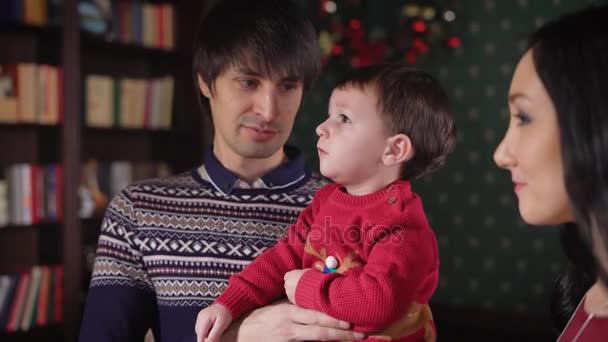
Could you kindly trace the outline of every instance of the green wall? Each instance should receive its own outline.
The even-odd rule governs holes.
[[[441,267],[439,287],[434,298],[434,302],[451,305],[514,312],[545,313],[548,309],[548,301],[552,280],[561,267],[563,259],[559,245],[557,228],[552,227],[531,227],[524,224],[519,217],[509,173],[496,168],[491,156],[507,127],[508,113],[506,97],[512,72],[523,51],[527,33],[543,23],[565,12],[585,7],[593,1],[571,0],[465,0],[461,1],[444,1],[443,5],[452,4],[457,16],[453,29],[462,39],[463,47],[455,51],[434,52],[418,65],[439,78],[449,93],[457,118],[459,133],[458,145],[444,168],[429,178],[414,182],[413,187],[422,197],[431,223],[437,235],[440,247]],[[315,128],[326,116],[328,98],[337,71],[327,67],[322,77],[306,99],[298,118],[291,142],[303,148],[307,155],[309,166],[318,171]],[[392,21],[384,19],[393,16],[406,1],[387,0],[364,1],[369,17],[361,19],[371,27],[377,27]],[[304,6],[316,6],[317,1],[301,0]]]

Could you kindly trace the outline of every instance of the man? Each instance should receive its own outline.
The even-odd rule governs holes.
[[[213,8],[201,25],[195,46],[194,71],[204,106],[210,110],[215,132],[212,147],[205,153],[203,165],[189,172],[164,179],[153,179],[129,186],[113,199],[106,213],[99,241],[96,259],[81,330],[80,341],[142,341],[147,329],[152,328],[157,341],[180,341],[194,338],[194,325],[198,311],[212,302],[226,286],[228,279],[281,237],[324,181],[304,169],[303,157],[297,149],[284,146],[291,131],[302,97],[319,73],[319,48],[312,25],[291,2],[283,0],[228,1]],[[355,339],[359,336],[347,330],[348,324],[318,313],[282,302],[257,310],[240,322],[236,322],[226,334],[225,339],[242,341],[333,340]]]

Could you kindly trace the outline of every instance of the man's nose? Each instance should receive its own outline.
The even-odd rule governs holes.
[[[273,121],[279,114],[278,107],[278,95],[276,89],[269,88],[262,91],[257,101],[256,113],[263,117],[264,121],[269,122]]]

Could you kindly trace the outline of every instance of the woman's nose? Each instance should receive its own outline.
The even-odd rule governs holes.
[[[505,136],[499,144],[496,149],[494,153],[493,158],[497,166],[501,168],[508,169],[512,167],[515,163],[515,159],[514,159],[508,144]]]

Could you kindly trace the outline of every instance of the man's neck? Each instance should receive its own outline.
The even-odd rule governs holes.
[[[219,145],[215,144],[213,148],[213,152],[218,161],[227,169],[237,175],[242,180],[246,182],[251,183],[258,179],[287,161],[287,158],[282,148],[269,157],[265,158],[246,158],[239,155],[230,149],[225,147],[223,148]]]

